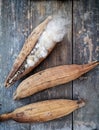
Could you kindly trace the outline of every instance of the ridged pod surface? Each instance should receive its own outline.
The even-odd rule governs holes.
[[[95,61],[97,62],[88,63],[90,64],[78,65],[75,64],[71,65],[64,65],[51,68],[41,71],[29,77],[20,84],[16,90],[16,92],[14,94],[14,99],[19,99],[27,97],[36,93],[45,89],[47,89],[53,87],[57,85],[64,84],[73,80],[79,77],[85,73],[92,69],[99,64],[99,62]]]
[[[72,100],[60,99],[56,100],[58,99],[54,100],[48,100],[36,103],[35,103],[28,105],[25,106],[17,109],[14,111],[10,113],[0,115],[0,121],[3,121],[11,119],[16,121],[19,122],[25,123],[28,122],[28,123],[33,122],[44,122],[65,116],[69,114],[75,110],[79,108],[84,106],[85,104],[86,103],[82,100],[78,101],[79,100]]]

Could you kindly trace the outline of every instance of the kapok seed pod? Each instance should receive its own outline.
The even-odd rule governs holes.
[[[22,49],[19,54],[14,63],[12,69],[9,74],[5,82],[5,86],[8,87],[11,85],[17,80],[21,77],[22,77],[21,74],[17,76],[16,76],[18,71],[28,55],[29,55],[31,51],[34,47],[40,36],[44,30],[46,26],[48,23],[52,18],[50,15],[48,18],[35,28],[29,36],[27,40],[25,42]]]
[[[92,62],[92,63],[81,65],[75,65],[77,64],[69,65],[64,65],[51,68],[47,69],[43,71],[41,71],[29,77],[20,84],[16,90],[16,92],[14,94],[14,98],[15,100],[18,99],[24,98],[34,94],[45,89],[47,89],[53,87],[57,85],[63,84],[73,80],[79,77],[85,73],[92,69],[97,65],[99,64],[99,62]]]
[[[84,106],[85,104],[86,103],[82,100],[78,101],[76,100],[72,100],[60,99],[58,100],[49,100],[36,103],[35,103],[28,105],[25,106],[17,109],[11,113],[5,114],[0,115],[0,121],[3,121],[11,119],[16,121],[19,122],[25,123],[26,122],[30,123],[31,122],[44,122],[65,116],[69,114],[75,110],[79,108]]]
[[[65,22],[67,21],[66,18],[60,16],[56,17],[53,16],[53,18],[51,17],[49,17],[43,22],[39,25],[37,27],[28,38],[25,43],[15,62],[9,75],[8,76],[6,81],[5,82],[5,86],[8,87],[15,83],[15,82],[21,78],[25,75],[27,74],[43,61],[50,53],[53,49],[57,43],[62,41],[67,31],[66,29],[66,25],[70,24],[70,22]]]

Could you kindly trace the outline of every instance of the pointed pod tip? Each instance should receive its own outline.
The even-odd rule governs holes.
[[[18,95],[17,97],[17,92],[14,92],[13,96],[13,100],[19,100]]]
[[[5,81],[4,86],[7,88],[11,87],[10,86],[10,84],[6,82]]]
[[[16,96],[13,96],[13,100],[18,100]]]
[[[86,65],[91,66],[94,65],[92,66],[96,65],[95,66],[99,64],[99,61],[97,60],[90,62],[87,64]]]
[[[14,96],[13,95],[13,100],[17,100],[18,99]]]
[[[97,64],[98,66],[99,62],[98,60],[96,60],[91,63],[93,64]]]
[[[82,65],[82,68],[84,69],[81,69],[82,73],[83,74],[91,70],[97,66],[98,64],[99,66],[99,61],[95,61],[91,62],[87,64]]]
[[[99,65],[99,61],[97,60],[95,61],[94,61],[90,63],[89,62],[90,66],[96,67],[95,66]]]
[[[93,61],[99,64],[99,60],[98,60]]]

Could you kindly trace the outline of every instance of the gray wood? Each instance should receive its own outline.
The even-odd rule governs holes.
[[[73,38],[73,62],[79,64],[81,64],[97,60],[99,60],[99,17],[99,1],[97,0],[93,1],[93,0],[82,0],[78,1],[74,1],[73,8],[73,23],[74,27]],[[73,129],[76,130],[99,130],[99,66],[98,66],[90,72],[86,74],[79,79],[74,81],[73,84],[73,97],[75,98],[80,97],[78,98],[83,98],[88,101],[86,101],[86,107],[85,107],[74,112],[73,121]]]
[[[14,61],[16,57],[20,51],[25,40],[28,36],[34,27],[37,25],[49,15],[51,15],[57,12],[59,11],[57,10],[65,11],[65,12],[67,16],[71,21],[72,19],[72,5],[71,1],[43,1],[13,0],[0,0],[0,75],[1,73],[0,80],[0,102],[2,105],[0,110],[0,114],[2,113],[9,112],[19,107],[29,103],[43,100],[48,99],[63,98],[67,98],[71,99],[72,97],[72,83],[69,83],[65,85],[61,85],[57,87],[47,90],[46,90],[28,98],[18,101],[13,101],[12,97],[13,93],[18,85],[21,81],[22,80],[19,81],[9,89],[6,89],[3,84],[6,77],[11,68]],[[72,62],[72,49],[71,32],[72,24],[71,22],[69,26],[69,31],[68,35],[66,35],[62,43],[59,43],[53,51],[44,62],[39,65],[30,75],[43,69],[62,64],[71,64]],[[69,116],[52,121],[48,122],[49,123],[25,124],[17,123],[14,121],[7,121],[3,123],[0,123],[0,130],[47,130],[71,130],[72,128],[72,114]]]
[[[0,79],[0,102],[2,105],[0,110],[0,114],[1,113],[9,112],[15,109],[28,103],[29,103],[29,99],[25,99],[24,101],[18,101],[20,102],[14,101],[13,102],[12,96],[19,82],[18,82],[10,88],[8,89],[7,90],[4,86],[4,81],[7,75],[10,70],[15,59],[23,45],[24,41],[28,35],[28,31],[26,32],[26,36],[24,32],[24,31],[27,25],[28,28],[28,20],[26,16],[28,8],[27,7],[28,2],[26,1],[17,1],[15,0],[9,1],[4,0],[0,1],[1,9],[1,14],[0,18],[1,24],[0,23],[1,28],[0,43],[0,57],[1,55],[0,66],[1,71],[0,74],[1,74]],[[30,124],[20,124],[13,121],[7,121],[3,123],[0,123],[0,130],[24,130],[22,129],[27,130],[30,128]]]
[[[17,123],[14,121],[7,121],[0,124],[0,130],[47,130],[90,130],[99,130],[99,109],[98,111],[99,105],[99,91],[98,87],[99,81],[99,66],[90,72],[78,79],[65,85],[61,85],[44,91],[36,94],[28,98],[18,101],[13,101],[12,97],[13,93],[18,85],[22,80],[19,81],[14,85],[11,88],[7,89],[4,86],[4,81],[7,75],[10,70],[15,59],[22,47],[25,40],[28,36],[34,27],[42,21],[49,15],[51,15],[59,11],[59,10],[64,11],[67,16],[71,21],[70,25],[68,26],[69,30],[68,34],[64,38],[63,42],[59,43],[45,61],[43,62],[34,70],[27,76],[25,78],[34,73],[47,68],[58,65],[65,64],[71,64],[72,62],[78,64],[82,64],[90,62],[95,60],[99,60],[99,37],[98,39],[99,31],[99,0],[91,1],[93,0],[87,0],[73,1],[73,20],[72,17],[72,1],[48,1],[42,0],[44,1],[20,0],[0,0],[0,75],[1,73],[0,80],[0,104],[3,104],[0,107],[0,114],[11,111],[21,106],[34,102],[48,99],[63,98],[67,98],[72,99],[72,95],[74,99],[79,98],[84,98],[87,102],[85,107],[76,111],[72,114],[66,117],[61,118],[56,120],[45,123],[34,123],[28,124]],[[72,19],[73,21],[73,45],[72,42]],[[73,84],[73,89],[71,88]]]
[[[35,72],[37,72],[44,69],[54,66],[62,64],[71,63],[72,61],[72,53],[71,48],[72,50],[72,44],[70,39],[66,37],[65,37],[63,42],[58,44],[52,52],[45,61],[38,66],[34,71]],[[52,15],[60,10],[64,12],[66,12],[67,17],[72,18],[72,8],[70,8],[72,3],[71,2],[51,1],[43,1],[41,2],[39,1],[35,3],[31,3],[31,8],[35,7],[34,8],[35,11],[37,10],[37,11],[36,15],[32,18],[35,18],[35,24],[39,24],[37,22],[41,20],[43,18],[49,15]],[[48,99],[63,98],[72,98],[72,84],[70,83],[66,85],[61,85],[57,87],[51,88],[53,89],[46,90],[42,92],[38,93],[33,96],[31,96],[31,102],[39,101]],[[31,130],[35,130],[39,129],[44,130],[57,130],[57,129],[61,130],[68,129],[66,130],[71,130],[72,128],[72,115],[59,119],[45,123],[44,124],[40,123],[38,125],[38,123],[34,125],[35,124],[31,124]],[[71,31],[71,22],[69,26],[69,27]],[[68,53],[69,55],[67,59],[67,57]],[[43,12],[42,14],[40,13]],[[45,8],[45,12],[44,10]],[[71,34],[70,35],[71,37]]]

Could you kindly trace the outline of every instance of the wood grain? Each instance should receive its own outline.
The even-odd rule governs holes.
[[[4,0],[0,1],[1,10],[0,15],[1,13],[0,27],[2,34],[0,37],[1,40],[0,45],[1,65],[0,63],[1,68],[1,72],[2,76],[0,76],[0,102],[2,106],[0,110],[0,114],[2,113],[11,111],[20,106],[24,106],[24,104],[31,103],[47,99],[60,98],[67,98],[71,99],[72,97],[72,83],[70,83],[66,85],[62,85],[56,88],[50,89],[51,90],[46,90],[31,97],[17,102],[12,100],[12,95],[18,85],[20,81],[15,84],[12,88],[6,89],[5,89],[3,84],[6,77],[11,68],[13,63],[20,51],[22,47],[24,42],[33,29],[35,27],[44,20],[47,16],[52,15],[56,13],[60,10],[66,13],[67,16],[71,21],[72,17],[72,5],[71,1],[44,1],[46,0],[41,1],[23,0],[25,1],[17,0],[13,0],[3,1]],[[43,63],[38,66],[30,75],[34,73],[49,67],[58,65],[67,64],[71,64],[72,62],[72,43],[70,38],[71,36],[71,24],[67,27],[69,28],[69,33],[65,37],[62,43],[59,43],[54,50]],[[12,129],[19,130],[23,130],[21,129],[28,130],[45,130],[58,129],[63,130],[66,128],[69,130],[73,129],[72,128],[72,115],[69,115],[69,116],[56,120],[47,123],[29,124],[19,124],[13,121],[9,121],[2,123],[0,123],[0,130],[14,130]]]
[[[77,98],[79,97],[87,99],[88,102],[86,107],[80,110],[76,111],[73,115],[73,121],[72,119],[72,115],[55,120],[47,123],[27,124],[20,124],[13,121],[8,121],[0,124],[0,130],[47,130],[74,130],[90,130],[94,129],[99,130],[99,109],[98,111],[99,105],[98,101],[99,95],[99,91],[98,87],[99,81],[99,67],[98,67],[89,73],[83,76],[79,79],[73,82],[73,92],[72,89],[72,82],[65,85],[60,85],[59,87],[46,90],[28,98],[17,102],[12,100],[12,95],[18,85],[20,81],[16,83],[13,87],[6,90],[3,84],[6,77],[11,68],[13,63],[21,49],[25,40],[36,26],[43,21],[46,17],[55,13],[60,10],[66,13],[67,17],[71,19],[71,23],[69,27],[68,35],[66,35],[62,43],[57,44],[57,45],[51,54],[47,58],[44,62],[39,65],[34,71],[29,74],[30,75],[41,70],[58,65],[67,64],[71,64],[73,59],[73,63],[80,64],[91,62],[89,61],[99,60],[99,37],[98,39],[99,31],[99,0],[92,1],[92,0],[73,1],[73,12],[72,9],[72,1],[55,1],[57,0],[52,1],[38,0],[39,1],[27,0],[0,0],[0,75],[1,73],[0,80],[0,104],[2,104],[0,111],[0,114],[11,111],[18,107],[23,106],[28,103],[31,103],[47,99],[62,98],[67,98],[71,99],[73,93],[73,98]],[[73,13],[73,41],[73,45],[72,42],[72,11]],[[72,49],[73,46],[73,51]]]
[[[44,69],[58,65],[69,63],[69,64],[72,63],[72,46],[71,39],[68,39],[66,35],[64,39],[64,40],[56,46],[52,52],[43,63],[42,63],[33,71],[34,73]],[[31,8],[35,7],[34,8],[35,12],[39,4],[44,6],[45,10],[45,14],[43,15],[41,15],[39,10],[36,12],[34,13],[37,15],[33,15],[33,17],[35,20],[35,25],[39,23],[37,22],[41,20],[40,19],[49,15],[53,15],[53,14],[58,12],[58,10],[64,11],[69,18],[71,19],[72,17],[71,13],[72,9],[73,8],[68,8],[72,6],[70,1],[65,2],[57,1],[45,1],[39,2],[41,1],[33,3],[31,1]],[[72,98],[72,84],[70,83],[66,85],[62,85],[56,88],[49,89],[34,95],[35,96],[31,96],[31,102],[39,101],[48,99],[65,98]],[[48,129],[49,130],[54,129],[54,130],[58,129],[63,130],[66,128],[69,130],[71,130],[72,126],[72,115],[69,115],[69,116],[61,118],[61,119],[48,122],[44,124],[41,123],[37,124],[31,124],[31,129],[35,130],[40,129],[44,130]],[[71,31],[71,22],[69,26],[69,27]],[[69,57],[68,55],[69,53]],[[70,34],[71,36],[71,33]],[[63,51],[64,50],[66,51]]]
[[[96,1],[88,0],[86,1],[84,0],[80,1],[75,1],[73,5],[73,23],[74,27],[73,38],[74,39],[73,46],[73,62],[82,64],[90,62],[95,60],[99,60],[99,42],[98,38],[99,32],[99,1],[97,0]],[[99,109],[98,111],[99,105],[99,66],[92,71],[84,75],[84,76],[77,80],[73,82],[73,97],[76,98],[76,97],[83,98],[87,100],[87,104],[85,108],[81,110],[79,110],[74,113],[73,122],[73,129],[76,130],[98,130],[99,128]]]
[[[15,102],[12,100],[12,96],[14,91],[18,84],[18,81],[15,86],[11,89],[8,89],[8,90],[4,88],[4,80],[6,77],[6,76],[10,70],[15,59],[19,52],[22,47],[23,43],[27,36],[24,35],[22,31],[23,31],[26,26],[27,24],[28,26],[28,20],[27,22],[25,13],[27,12],[27,1],[21,2],[23,1],[12,1],[8,0],[10,1],[0,1],[1,9],[1,16],[0,20],[1,24],[0,23],[1,29],[1,34],[3,35],[0,35],[1,42],[0,43],[0,51],[1,59],[0,63],[1,67],[0,66],[1,71],[0,74],[2,74],[2,76],[0,76],[0,104],[2,104],[0,111],[0,114],[6,112],[10,111],[20,106],[22,106],[28,103],[29,103],[29,99],[27,99],[24,101],[19,102]],[[18,130],[22,129],[26,130],[30,128],[30,124],[18,124],[13,121],[2,123],[0,123],[0,130],[14,130],[12,129]],[[25,8],[24,12],[23,13],[23,8]],[[25,23],[23,22],[26,21]],[[20,9],[19,7],[20,5]]]

